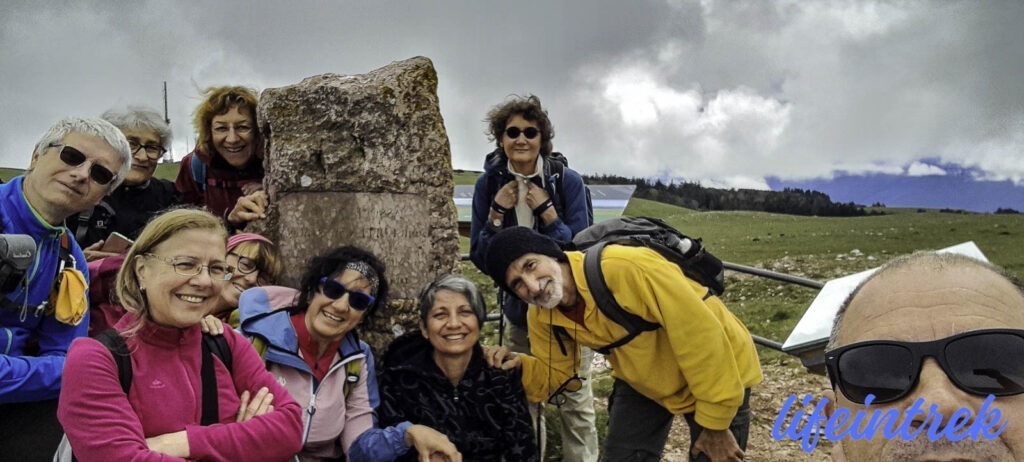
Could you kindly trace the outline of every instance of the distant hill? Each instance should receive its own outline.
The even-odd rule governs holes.
[[[768,185],[774,190],[790,188],[813,189],[827,194],[836,201],[866,204],[883,204],[890,207],[909,207],[943,209],[956,209],[987,213],[993,212],[1000,208],[1007,209],[1024,210],[1024,186],[1015,186],[1009,181],[977,181],[972,170],[949,165],[942,165],[945,175],[912,176],[900,175],[846,175],[827,180],[786,181],[769,178]]]
[[[652,183],[647,178],[628,178],[611,175],[583,175],[587,184],[624,184],[637,185],[634,197],[648,199],[695,210],[714,211],[745,210],[808,216],[862,216],[872,213],[882,213],[865,210],[864,206],[852,202],[842,203],[834,202],[827,194],[816,191],[794,188],[789,188],[779,191],[771,191],[747,189],[725,189],[704,187],[696,183],[677,183],[665,184],[659,180]]]

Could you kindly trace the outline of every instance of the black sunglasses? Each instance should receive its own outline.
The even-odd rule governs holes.
[[[67,165],[73,167],[77,167],[87,160],[87,156],[75,148],[67,145],[51,144],[50,147],[61,147],[59,158]],[[117,177],[111,170],[93,162],[89,170],[89,175],[92,180],[101,185],[107,185]]]
[[[353,308],[360,311],[364,311],[374,304],[375,299],[373,296],[363,292],[348,289],[341,283],[333,279],[327,277],[323,277],[319,280],[321,285],[320,290],[323,295],[330,299],[335,300],[339,299],[347,293],[349,294],[349,305]]]
[[[528,139],[532,139],[536,138],[539,134],[539,130],[534,127],[528,127],[524,129],[521,129],[517,127],[508,127],[505,132],[506,136],[507,136],[511,139],[517,139],[522,133]]]
[[[855,343],[826,352],[825,362],[833,388],[837,386],[848,399],[863,405],[869,393],[875,396],[873,403],[885,403],[901,399],[916,387],[924,357],[933,357],[952,382],[963,391],[978,396],[1006,396],[1024,393],[1024,330],[1010,329],[988,329],[968,332],[933,341],[921,342],[909,342],[882,340]]]
[[[565,395],[566,392],[575,392],[580,390],[583,385],[583,379],[575,373],[565,381],[562,383],[548,399],[547,403],[558,406],[564,405],[567,399]]]

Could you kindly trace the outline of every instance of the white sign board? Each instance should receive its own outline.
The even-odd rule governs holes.
[[[805,348],[814,345],[820,345],[828,340],[834,319],[841,305],[857,286],[879,268],[875,268],[866,271],[828,281],[821,290],[804,314],[783,345],[783,350],[788,352]],[[989,261],[973,241],[970,241],[936,251],[940,253],[959,253],[983,261]]]

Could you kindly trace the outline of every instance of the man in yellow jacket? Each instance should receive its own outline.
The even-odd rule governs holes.
[[[675,414],[682,414],[690,427],[692,460],[741,461],[749,428],[749,388],[763,380],[756,351],[747,328],[706,288],[684,276],[680,268],[648,248],[610,245],[601,254],[601,265],[607,286],[623,309],[661,326],[611,350],[607,357],[613,368],[614,387],[609,402],[609,423],[602,461],[659,461]],[[583,272],[583,252],[563,252],[554,241],[527,228],[517,227],[503,230],[494,236],[487,253],[487,269],[497,284],[529,303],[528,322],[532,356],[515,354],[502,347],[488,350],[487,359],[491,364],[507,369],[522,367],[524,387],[531,402],[558,402],[560,392],[578,387],[579,345],[600,349],[621,340],[628,332],[599,311]]]

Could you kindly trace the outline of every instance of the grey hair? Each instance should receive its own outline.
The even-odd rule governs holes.
[[[128,143],[122,132],[115,126],[109,122],[98,118],[88,118],[71,117],[62,119],[49,128],[43,135],[35,147],[34,158],[42,156],[51,144],[60,144],[69,133],[78,133],[98,137],[102,139],[113,149],[121,162],[121,166],[114,181],[108,186],[108,192],[114,190],[123,182],[131,167],[131,155]]]
[[[122,130],[151,130],[157,133],[164,148],[170,150],[172,142],[172,130],[170,126],[159,112],[149,107],[143,106],[129,106],[125,109],[112,109],[107,111],[102,114],[101,118],[111,123]]]
[[[448,274],[441,276],[426,286],[419,295],[419,308],[420,320],[425,323],[430,311],[434,304],[437,292],[441,290],[446,290],[460,294],[466,297],[478,320],[480,326],[483,325],[486,307],[483,296],[475,284],[464,276],[453,274]]]
[[[919,251],[912,254],[896,257],[885,264],[859,284],[842,303],[835,317],[828,341],[825,350],[829,351],[838,347],[838,337],[846,311],[853,300],[868,283],[883,275],[901,268],[916,266],[939,270],[962,267],[973,267],[978,269],[990,271],[1002,277],[1015,286],[1020,294],[1024,298],[1024,288],[1021,283],[998,266],[962,254]]]

